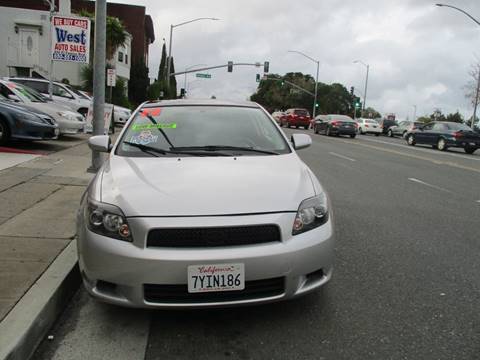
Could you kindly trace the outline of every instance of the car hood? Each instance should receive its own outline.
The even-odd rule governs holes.
[[[119,206],[126,216],[171,216],[245,214],[271,212],[296,211],[301,201],[315,195],[308,168],[295,153],[276,156],[201,157],[184,157],[146,158],[113,156],[105,163],[102,176],[96,177],[101,180],[101,201]]]

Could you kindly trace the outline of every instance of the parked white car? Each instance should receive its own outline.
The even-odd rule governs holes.
[[[114,119],[114,123],[124,125],[126,122],[130,117],[132,113],[130,109],[117,105],[113,105]],[[83,95],[87,97],[92,101],[93,99],[90,95],[83,91],[80,91]]]
[[[117,305],[150,308],[185,308],[235,306],[284,300],[298,297],[317,289],[329,281],[333,272],[334,226],[328,196],[315,175],[295,152],[309,146],[312,140],[308,134],[294,134],[288,139],[265,109],[252,102],[173,100],[141,105],[112,147],[108,135],[94,136],[88,140],[92,150],[111,153],[83,196],[77,216],[77,245],[80,271],[86,290],[97,299]]]
[[[74,134],[83,133],[86,123],[83,115],[77,112],[73,112],[70,108],[47,101],[43,96],[34,90],[26,86],[13,82],[4,80],[0,80],[0,94],[12,101],[23,104],[43,112],[51,116],[58,123],[60,135],[69,134]]]
[[[373,134],[376,136],[380,136],[378,135],[382,134],[382,129],[378,122],[372,119],[357,118],[356,120],[358,124],[358,133],[361,134]]]
[[[57,82],[53,82],[52,95],[53,102],[59,103],[70,108],[72,110],[81,114],[85,117],[88,112],[88,110],[91,100],[73,87],[67,84]],[[49,95],[49,81],[45,79],[35,78],[27,78],[16,77],[12,78],[9,78],[9,80],[29,87],[48,97]]]

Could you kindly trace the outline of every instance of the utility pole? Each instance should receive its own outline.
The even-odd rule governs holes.
[[[52,24],[54,12],[55,12],[55,5],[54,0],[44,0],[49,4],[50,8],[49,12],[50,26],[50,55],[49,53],[50,59],[49,80],[49,85],[48,89],[49,93],[49,98],[52,99],[53,87],[53,74],[54,62],[52,54],[53,52],[52,43],[53,45],[53,24]]]
[[[414,111],[413,115],[413,119],[414,123],[416,121],[416,117],[417,105],[413,105]]]
[[[104,135],[104,115],[105,93],[105,79],[106,35],[106,0],[96,0],[95,7],[95,31],[94,54],[93,95],[93,135]],[[102,154],[96,151],[92,151],[92,164],[90,170],[95,172],[98,171],[102,164]]]

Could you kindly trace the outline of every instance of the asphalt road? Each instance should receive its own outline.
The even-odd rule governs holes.
[[[311,167],[331,196],[337,229],[336,268],[332,281],[320,291],[297,300],[269,305],[231,309],[192,311],[149,311],[125,309],[97,303],[80,290],[51,333],[55,339],[43,342],[33,359],[336,359],[480,359],[480,240],[479,230],[480,208],[480,151],[471,157],[455,150],[444,153],[425,147],[408,148],[402,140],[383,137],[331,138],[309,132],[314,140],[312,146],[299,152],[303,160]]]

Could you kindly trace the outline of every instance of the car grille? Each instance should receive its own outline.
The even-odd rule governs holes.
[[[261,280],[246,281],[244,290],[219,292],[192,293],[188,293],[188,285],[184,284],[178,285],[168,285],[144,284],[144,295],[145,301],[152,303],[177,303],[186,304],[205,303],[220,302],[237,301],[255,299],[259,299],[282,295],[285,290],[285,282],[283,277]]]
[[[210,247],[236,246],[275,242],[281,241],[280,231],[277,225],[251,225],[253,226],[189,228],[170,228],[154,229],[149,232],[147,240],[147,247]]]

